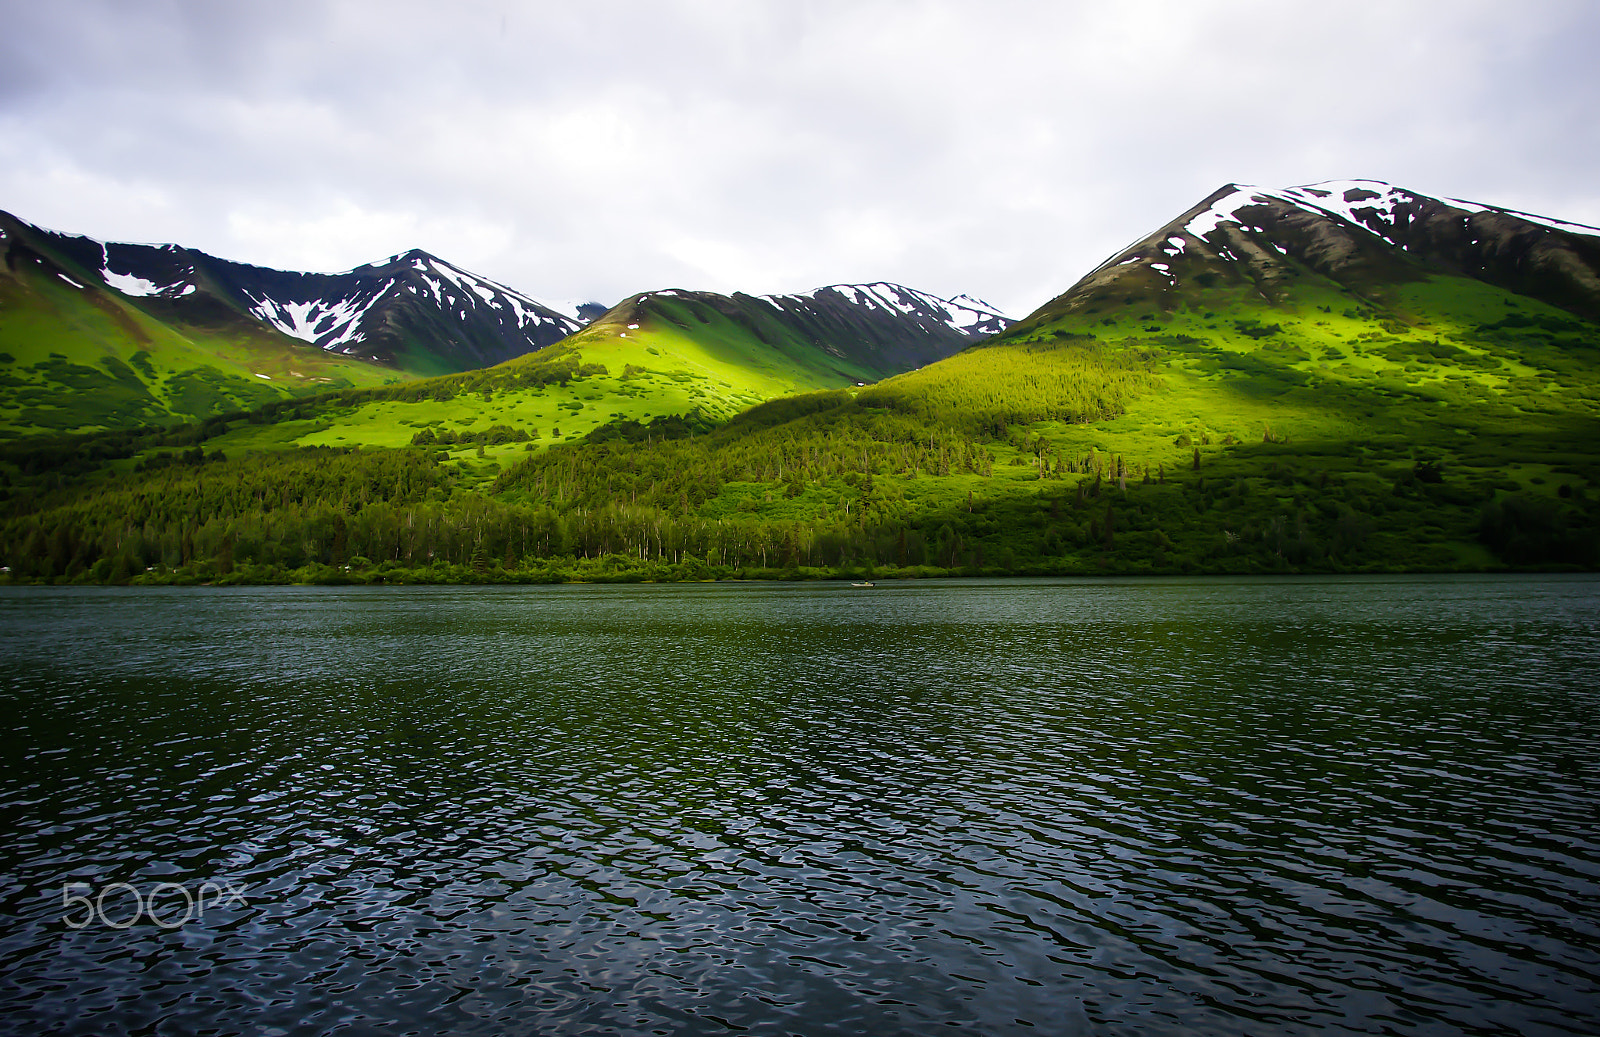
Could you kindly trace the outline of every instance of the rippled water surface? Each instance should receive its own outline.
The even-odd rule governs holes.
[[[9,1031],[212,1033],[1600,1033],[1600,582],[1588,578],[922,583],[855,590],[834,584],[422,589],[0,590],[0,1020]],[[74,929],[62,891],[126,884],[234,884],[243,894],[169,930],[140,918],[127,887],[114,887],[89,925]],[[187,909],[167,886],[168,918]]]

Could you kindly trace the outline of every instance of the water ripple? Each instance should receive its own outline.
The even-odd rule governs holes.
[[[958,1024],[986,1033],[1590,1033],[1600,1029],[1600,583],[1591,579],[1428,579],[918,583],[862,593],[834,586],[0,591],[0,699],[13,719],[0,746],[0,1019],[29,1032],[400,1033],[930,1033]],[[245,896],[175,929],[65,926],[60,891],[67,884],[238,884]]]

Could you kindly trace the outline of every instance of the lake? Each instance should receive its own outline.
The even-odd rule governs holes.
[[[1364,578],[905,582],[858,590],[837,583],[444,588],[0,589],[0,899],[0,1016],[8,1030],[36,1033],[923,1034],[944,1032],[1146,1034],[1594,1034],[1600,1023],[1600,581],[1591,577]]]

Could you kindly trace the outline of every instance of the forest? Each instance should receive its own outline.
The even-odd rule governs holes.
[[[835,391],[773,401],[717,429],[679,418],[610,425],[581,441],[549,446],[500,467],[424,440],[407,449],[303,448],[231,458],[206,449],[206,439],[257,413],[169,430],[59,440],[56,450],[5,454],[2,577],[13,582],[164,583],[390,583],[1012,575],[1429,571],[1594,567],[1600,505],[1589,492],[1592,458],[1573,456],[1546,493],[1534,492],[1499,467],[1417,459],[1409,443],[1374,441],[1357,450],[1293,441],[1224,442],[1180,435],[1157,462],[1075,445],[1083,428],[1020,408],[1024,423],[996,422],[985,398],[952,421],[884,405],[884,393]]]

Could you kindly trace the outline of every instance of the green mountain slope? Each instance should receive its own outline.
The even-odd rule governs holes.
[[[97,285],[89,273],[70,260],[11,234],[0,233],[0,436],[13,437],[30,433],[172,423],[245,409],[273,400],[349,386],[377,385],[401,380],[398,371],[322,350],[240,318],[222,308],[195,310],[193,320],[181,324],[163,320],[129,297]]]
[[[1180,436],[1238,441],[1322,440],[1353,443],[1376,437],[1409,437],[1451,459],[1472,445],[1462,437],[1500,421],[1579,434],[1593,417],[1599,326],[1560,310],[1463,278],[1436,276],[1358,297],[1308,270],[1295,288],[1268,304],[1252,286],[1226,283],[1188,293],[1169,309],[1160,289],[1121,283],[1119,305],[1036,315],[992,343],[912,374],[887,380],[861,394],[863,401],[974,428],[1055,420],[1065,440],[1127,453],[1140,463],[1171,463],[1170,442]]]

